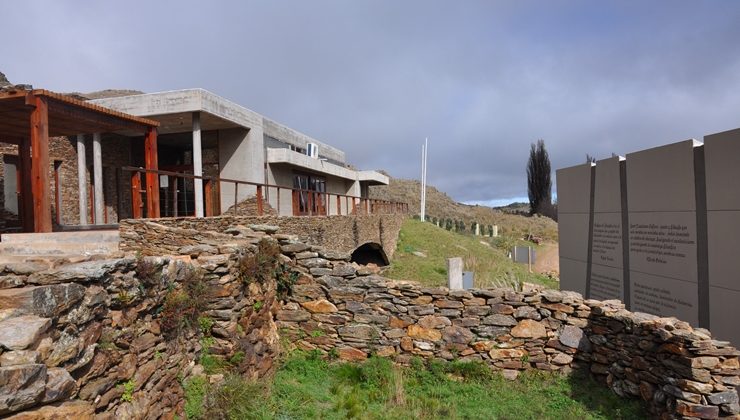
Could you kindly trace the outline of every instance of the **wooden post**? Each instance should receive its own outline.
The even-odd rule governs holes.
[[[213,193],[212,186],[212,179],[206,180],[204,185],[205,211],[205,217],[209,217],[213,216],[213,206],[212,197]]]
[[[137,171],[133,171],[131,175],[131,183],[132,205],[132,216],[134,219],[138,219],[142,217],[142,212],[141,185],[141,173]]]
[[[258,185],[256,188],[257,209],[258,216],[262,216],[263,214],[263,199],[262,186]]]
[[[159,193],[159,174],[153,171],[158,171],[157,134],[156,128],[151,127],[147,129],[145,137],[145,165],[147,170],[146,175],[147,212],[147,218],[160,218]]]
[[[20,196],[19,205],[19,214],[24,232],[34,232],[34,227],[33,194],[31,168],[31,148],[29,138],[23,137],[19,143],[19,170],[20,176],[18,180]]]
[[[32,179],[34,226],[34,232],[52,232],[52,225],[50,208],[49,151],[48,124],[48,106],[45,98],[31,95],[30,99],[35,108],[32,112],[30,118],[31,171]]]

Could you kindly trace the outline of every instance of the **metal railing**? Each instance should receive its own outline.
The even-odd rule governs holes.
[[[334,193],[208,176],[201,176],[185,173],[126,166],[121,171],[130,173],[132,213],[132,218],[143,218],[160,217],[146,214],[147,193],[142,183],[142,175],[154,173],[157,177],[168,176],[168,187],[160,187],[160,197],[156,197],[161,202],[161,190],[164,189],[164,205],[159,205],[160,210],[164,210],[164,217],[194,216],[195,212],[194,192],[194,180],[199,179],[203,182],[204,216],[208,217],[222,214],[243,215],[266,215],[271,207],[278,215],[284,214],[286,200],[290,201],[289,213],[296,216],[358,215],[365,214],[408,214],[408,204],[383,200],[372,199]],[[222,213],[222,193],[233,187],[233,204]],[[240,200],[240,190],[243,194]]]

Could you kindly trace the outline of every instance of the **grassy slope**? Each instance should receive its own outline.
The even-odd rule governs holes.
[[[284,362],[269,383],[249,383],[239,377],[229,377],[220,388],[209,387],[202,379],[187,386],[189,418],[204,418],[223,417],[243,419],[438,419],[636,419],[643,418],[640,404],[623,400],[588,378],[579,376],[566,377],[534,371],[526,372],[515,382],[507,381],[482,363],[436,362],[426,365],[417,360],[408,367],[394,366],[388,359],[372,358],[361,364],[331,363],[305,353],[296,353]]]
[[[384,275],[397,280],[413,280],[429,286],[442,286],[447,284],[446,259],[452,257],[462,257],[465,262],[465,269],[475,273],[475,287],[487,287],[501,285],[510,285],[515,281],[542,284],[548,287],[558,288],[557,282],[545,276],[527,273],[527,265],[513,263],[506,254],[513,244],[532,245],[523,241],[507,237],[491,238],[479,236],[478,237],[451,232],[431,224],[409,219],[404,224],[399,235],[398,247],[390,268]],[[426,254],[426,257],[420,257],[413,254],[414,250]]]
[[[447,218],[464,221],[468,230],[472,222],[476,222],[483,226],[499,225],[499,234],[520,238],[530,234],[552,241],[557,241],[557,223],[549,218],[536,216],[528,217],[508,213],[485,206],[467,205],[456,202],[446,194],[438,190],[433,186],[428,186],[426,200],[427,204],[426,213],[429,218]],[[409,203],[410,210],[414,214],[419,213],[419,198],[420,186],[419,181],[391,178],[388,186],[374,186],[370,188],[370,198],[376,198]]]

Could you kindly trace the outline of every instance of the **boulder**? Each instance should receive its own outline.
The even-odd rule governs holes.
[[[77,391],[77,386],[76,382],[66,370],[61,368],[49,368],[47,372],[46,389],[41,403],[46,403],[65,400],[72,396]]]
[[[36,286],[12,289],[8,289],[0,290],[0,307],[6,309],[10,308],[17,309],[19,314],[31,314],[43,317],[53,317],[57,316],[70,308],[82,299],[85,293],[85,288],[78,284],[72,283],[47,286]]]
[[[425,340],[432,341],[438,341],[442,339],[442,333],[438,330],[425,328],[418,325],[409,325],[407,331],[409,337]]]
[[[75,400],[58,404],[46,405],[42,407],[20,413],[9,417],[8,420],[64,420],[68,419],[83,420],[93,420],[95,413],[94,406],[88,402],[80,400]]]
[[[338,311],[337,307],[332,303],[325,299],[319,299],[319,300],[304,302],[300,304],[311,313],[333,313]]]
[[[28,350],[16,350],[3,353],[0,357],[0,366],[3,367],[14,366],[28,364],[34,364],[40,362],[40,354],[38,351]]]
[[[50,284],[77,282],[84,283],[101,281],[115,271],[133,267],[136,261],[132,258],[124,258],[122,259],[112,259],[88,261],[60,266],[60,267],[32,274],[28,278],[28,283],[45,285]]]
[[[547,337],[547,332],[545,327],[542,323],[532,320],[528,319],[524,319],[511,329],[511,336],[518,338],[542,338]]]
[[[27,364],[18,366],[0,367],[0,415],[3,415],[36,405],[44,396],[47,374],[46,366],[42,364]]]
[[[350,361],[354,362],[361,361],[367,359],[367,355],[364,351],[351,347],[343,347],[337,349],[338,355],[341,360]]]
[[[0,347],[15,350],[23,350],[35,344],[51,325],[51,320],[47,318],[42,318],[30,315],[6,319],[0,322]]]

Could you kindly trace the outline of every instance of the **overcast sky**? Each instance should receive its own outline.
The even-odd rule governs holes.
[[[544,138],[554,169],[584,162],[586,154],[602,158],[740,127],[740,1],[481,1],[230,1],[53,1],[3,2],[2,9],[0,70],[12,81],[58,91],[90,91],[111,88],[128,88],[151,92],[194,87],[204,88],[343,150],[350,162],[363,169],[385,169],[394,177],[419,178],[421,143],[429,136],[428,182],[460,201],[502,203],[526,197],[526,163],[531,142]]]

